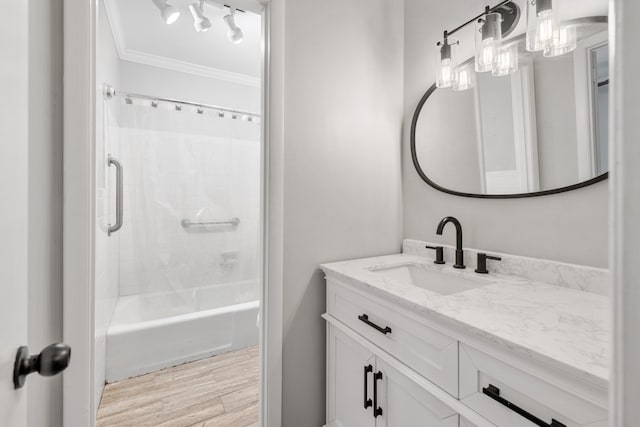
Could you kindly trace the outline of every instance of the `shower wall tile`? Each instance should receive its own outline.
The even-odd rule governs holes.
[[[245,126],[252,131],[247,139],[234,138],[234,128],[220,129],[223,136],[211,137],[195,134],[160,131],[150,128],[124,128],[119,131],[123,147],[121,157],[125,167],[124,210],[124,224],[120,234],[120,295],[162,292],[256,278],[259,272],[260,212],[260,158],[259,125],[239,123],[231,126]],[[184,229],[181,224],[182,219],[220,220],[240,217],[239,227],[226,226]],[[234,262],[229,262],[228,252],[237,253]]]

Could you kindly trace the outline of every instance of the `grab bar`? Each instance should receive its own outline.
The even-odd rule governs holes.
[[[237,226],[240,222],[240,218],[235,217],[228,220],[214,221],[194,221],[187,219],[183,219],[181,222],[183,228],[187,228],[197,226],[223,225],[228,225]]]
[[[116,167],[116,223],[113,225],[109,225],[108,230],[108,234],[109,236],[114,233],[121,229],[123,222],[123,172],[121,163],[116,159],[109,155],[108,160],[108,166],[112,165]]]

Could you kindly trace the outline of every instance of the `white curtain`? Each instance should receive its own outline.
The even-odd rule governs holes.
[[[120,233],[120,295],[164,292],[191,289],[218,284],[250,280],[256,282],[256,298],[258,293],[260,225],[261,152],[259,124],[242,116],[232,119],[230,114],[220,118],[218,111],[205,110],[200,113],[194,108],[184,106],[181,111],[176,110],[175,104],[161,102],[156,108],[147,101],[134,100],[130,105],[120,99],[109,104],[109,138],[115,138],[124,172],[124,223]],[[194,221],[219,221],[237,217],[241,220],[238,226],[227,225],[184,228],[181,223],[183,219]]]

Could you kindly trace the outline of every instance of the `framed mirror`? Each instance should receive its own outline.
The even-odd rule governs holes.
[[[427,184],[441,191],[459,196],[485,198],[507,198],[530,197],[564,192],[594,184],[608,178],[608,126],[609,62],[607,16],[598,16],[572,20],[565,23],[576,27],[577,47],[570,53],[555,57],[546,57],[540,52],[527,52],[524,34],[509,40],[519,52],[518,70],[506,76],[497,77],[489,73],[473,73],[474,83],[469,90],[459,91],[430,87],[417,106],[411,126],[411,148],[413,163],[418,173]],[[473,67],[475,58],[471,57],[457,68]]]

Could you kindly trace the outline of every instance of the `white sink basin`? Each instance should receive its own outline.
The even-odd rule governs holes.
[[[398,283],[413,285],[443,295],[447,295],[458,293],[485,286],[492,283],[482,278],[466,277],[466,275],[443,271],[416,264],[404,264],[402,265],[387,266],[371,268],[370,270]]]

